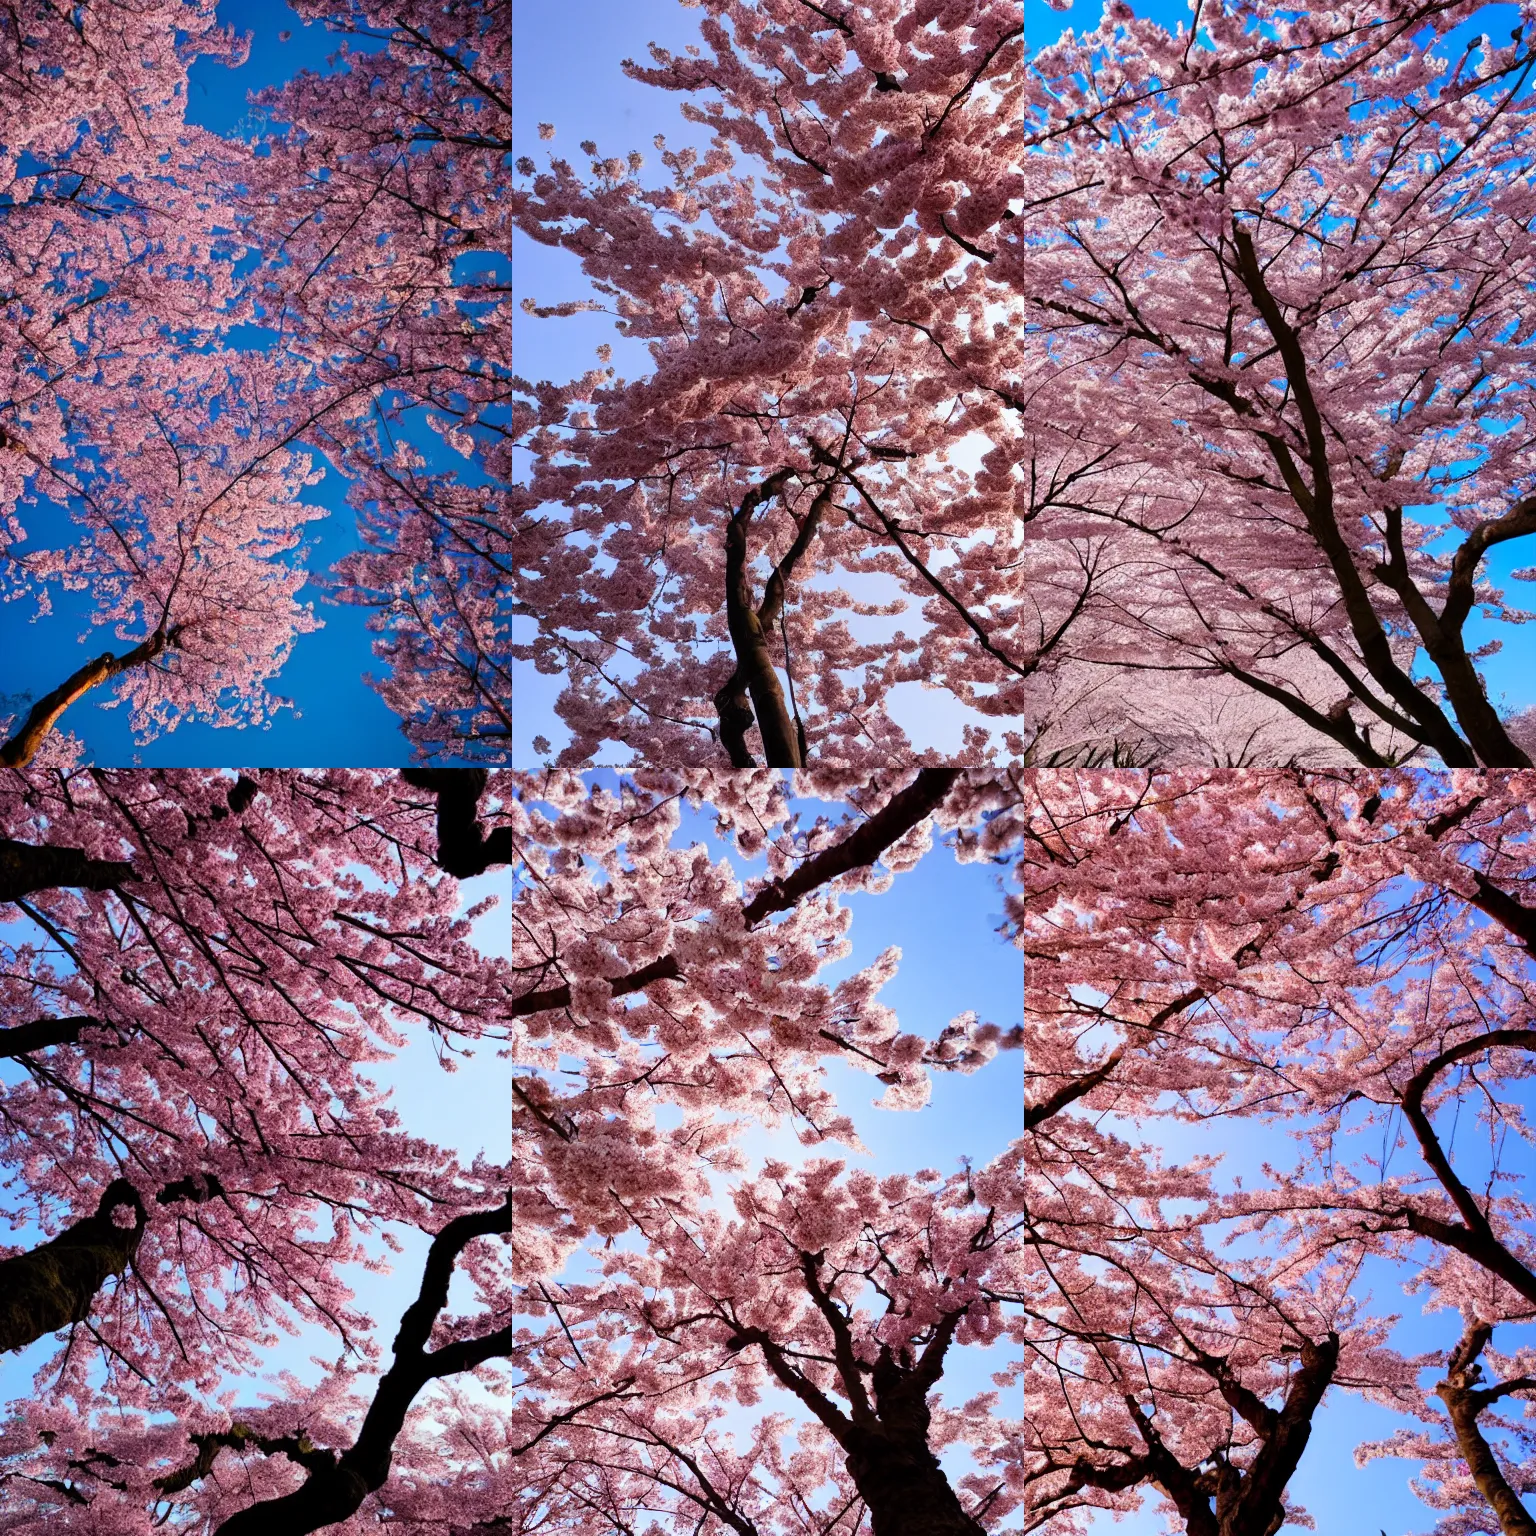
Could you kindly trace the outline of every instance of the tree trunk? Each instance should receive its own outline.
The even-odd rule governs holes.
[[[128,669],[151,659],[177,640],[179,629],[159,630],[121,657],[106,652],[81,667],[61,684],[36,702],[19,730],[10,740],[0,745],[0,767],[22,767],[31,762],[59,718],[70,705],[96,686]]]
[[[1479,1491],[1495,1513],[1503,1536],[1536,1536],[1536,1523],[1506,1479],[1492,1451],[1477,1424],[1480,1394],[1463,1382],[1458,1371],[1450,1379],[1439,1384],[1435,1390],[1446,1406],[1453,1425],[1458,1447]]]
[[[129,862],[95,860],[76,848],[36,845],[0,838],[0,901],[10,901],[39,890],[74,887],[106,891],[135,876],[133,866]]]
[[[721,738],[734,768],[751,768],[757,765],[746,742],[746,736],[755,721],[739,665],[727,681],[713,696],[720,723]]]
[[[53,1331],[88,1317],[97,1293],[108,1277],[121,1274],[133,1259],[148,1220],[142,1196],[128,1179],[118,1178],[105,1189],[95,1214],[77,1221],[58,1236],[25,1253],[0,1261],[0,1352],[21,1348]],[[215,1175],[194,1173],[163,1186],[155,1195],[155,1203],[165,1207],[180,1201],[198,1204],[224,1196],[223,1186]],[[122,1227],[112,1221],[112,1211],[123,1206],[133,1214],[132,1226]],[[96,1024],[98,1020],[86,1019],[49,1022]]]
[[[96,1213],[81,1219],[54,1238],[27,1252],[0,1261],[0,1352],[15,1350],[88,1316],[98,1290],[110,1276],[122,1274],[135,1253],[144,1229],[145,1213],[142,1199],[132,1184],[122,1178],[112,1182],[101,1197]],[[134,1214],[131,1227],[119,1227],[112,1220],[113,1209],[126,1206]]]
[[[461,880],[512,862],[512,835],[510,826],[496,827],[487,835],[478,817],[478,803],[488,781],[485,769],[402,769],[401,779],[413,787],[424,789],[437,797],[438,866]]]
[[[899,1444],[883,1434],[854,1432],[845,1465],[870,1510],[873,1536],[985,1536],[984,1528],[965,1512],[936,1457],[923,1439]]]

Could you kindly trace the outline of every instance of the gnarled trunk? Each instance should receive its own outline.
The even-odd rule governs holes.
[[[88,1317],[97,1293],[109,1277],[122,1274],[134,1258],[148,1220],[142,1196],[128,1179],[114,1179],[102,1194],[95,1213],[76,1222],[54,1238],[27,1252],[0,1261],[0,1352],[21,1348],[49,1333]],[[155,1203],[164,1207],[182,1201],[199,1204],[224,1195],[223,1186],[215,1175],[193,1173],[164,1186],[155,1193]],[[121,1226],[112,1220],[112,1212],[120,1207],[132,1213],[131,1225]]]
[[[873,1536],[985,1536],[984,1528],[964,1511],[940,1464],[926,1443],[926,1436],[901,1441],[884,1434],[853,1431],[845,1464],[870,1511]]]

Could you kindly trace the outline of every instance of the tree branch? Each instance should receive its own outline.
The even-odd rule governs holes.
[[[475,1238],[511,1232],[510,1201],[488,1210],[454,1217],[432,1239],[418,1296],[404,1314],[393,1345],[394,1362],[381,1378],[353,1446],[339,1455],[319,1453],[305,1463],[309,1473],[302,1485],[291,1493],[259,1501],[221,1522],[216,1536],[302,1536],[351,1517],[388,1479],[394,1446],[416,1394],[431,1380],[472,1369],[511,1351],[511,1324],[484,1336],[455,1341],[430,1351],[425,1346],[448,1297],[449,1284],[460,1252]]]
[[[438,865],[448,873],[460,879],[475,876],[495,866],[512,863],[512,835],[510,826],[496,827],[487,835],[478,818],[478,803],[488,781],[485,769],[405,769],[400,773],[403,781],[415,788],[427,790],[437,796]]]
[[[168,646],[174,646],[179,638],[180,626],[174,626],[170,630],[158,629],[147,639],[121,656],[105,653],[82,666],[59,686],[36,701],[23,724],[11,739],[0,746],[0,767],[23,767],[31,762],[59,718],[70,705],[99,684],[157,656]]]
[[[81,888],[101,891],[113,889],[124,881],[135,878],[134,865],[125,861],[96,860],[77,848],[29,844],[9,839],[0,839],[0,901],[13,901],[34,891],[58,888]]]

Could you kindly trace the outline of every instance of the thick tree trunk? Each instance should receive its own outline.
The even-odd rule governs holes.
[[[751,768],[757,765],[746,742],[746,736],[755,720],[748,698],[742,671],[738,666],[724,685],[713,695],[720,723],[721,738],[734,768]]]
[[[110,1276],[123,1273],[136,1251],[146,1222],[142,1198],[128,1180],[114,1180],[102,1194],[96,1213],[80,1220],[52,1239],[27,1252],[0,1261],[0,1352],[15,1350],[88,1316],[98,1290]],[[131,1225],[123,1228],[112,1221],[112,1211],[124,1206],[134,1215]]]
[[[59,718],[70,705],[96,686],[130,668],[152,659],[177,640],[179,630],[159,630],[121,657],[106,652],[81,667],[61,684],[36,702],[18,732],[0,747],[0,767],[22,767],[31,762]]]
[[[38,890],[73,887],[105,891],[134,876],[133,866],[128,862],[95,860],[76,848],[28,844],[9,839],[0,839],[0,901],[11,901]]]
[[[142,1196],[130,1181],[119,1178],[107,1186],[93,1215],[80,1219],[56,1237],[27,1252],[0,1261],[0,1352],[18,1349],[54,1331],[87,1318],[99,1290],[109,1277],[122,1274],[134,1258],[148,1220]],[[155,1195],[155,1204],[166,1206],[181,1201],[199,1204],[225,1194],[217,1176],[194,1173],[162,1187]],[[120,1226],[112,1221],[112,1210],[121,1207],[132,1213],[131,1226]]]
[[[884,1435],[855,1433],[845,1464],[870,1511],[873,1536],[985,1536],[984,1528],[966,1513],[924,1438],[900,1445]]]

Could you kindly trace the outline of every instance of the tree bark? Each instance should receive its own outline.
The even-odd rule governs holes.
[[[955,1311],[941,1316],[913,1360],[904,1350],[900,1359],[883,1343],[873,1363],[861,1359],[855,1349],[849,1318],[820,1276],[824,1255],[800,1252],[801,1283],[828,1325],[832,1340],[831,1356],[848,1405],[845,1410],[812,1382],[778,1340],[759,1327],[739,1328],[727,1347],[733,1351],[757,1344],[770,1372],[822,1422],[844,1452],[846,1469],[870,1512],[873,1536],[987,1536],[981,1524],[965,1511],[928,1443],[932,1417],[927,1399],[942,1377],[945,1359],[963,1314]]]
[[[0,839],[0,901],[10,901],[39,890],[69,887],[106,891],[135,876],[131,862],[94,860],[75,848],[28,844],[9,839]]]
[[[99,684],[157,656],[169,645],[174,645],[179,635],[179,628],[158,629],[147,639],[121,656],[105,653],[81,667],[60,685],[35,703],[21,727],[11,739],[0,746],[0,767],[22,767],[31,762],[59,718],[70,705]]]
[[[148,1220],[142,1196],[130,1181],[121,1177],[106,1186],[95,1213],[76,1222],[54,1238],[25,1253],[0,1260],[0,1353],[21,1348],[56,1330],[86,1319],[100,1287],[112,1276],[122,1274],[134,1258]],[[202,1203],[225,1193],[216,1176],[194,1173],[160,1188],[154,1202],[163,1206],[179,1201]],[[124,1228],[112,1222],[112,1210],[124,1206],[133,1213],[133,1225]]]
[[[1209,1459],[1211,1466],[1186,1466],[1174,1455],[1134,1393],[1126,1394],[1125,1405],[1137,1427],[1144,1449],[1108,1466],[1095,1466],[1082,1457],[1073,1464],[1066,1494],[1091,1487],[1117,1491],[1149,1484],[1161,1487],[1175,1506],[1187,1536],[1276,1536],[1286,1520],[1284,1494],[1309,1440],[1314,1416],[1337,1370],[1340,1346],[1338,1334],[1328,1333],[1320,1341],[1302,1337],[1298,1369],[1290,1376],[1283,1405],[1277,1410],[1258,1397],[1230,1372],[1225,1359],[1196,1350],[1190,1362],[1209,1375],[1233,1410],[1257,1432],[1260,1445],[1247,1466],[1234,1465],[1220,1449]]]
[[[143,1199],[129,1180],[117,1178],[104,1190],[95,1213],[78,1221],[52,1239],[27,1252],[0,1261],[0,1353],[18,1349],[54,1331],[85,1319],[99,1290],[109,1277],[123,1273],[138,1248],[146,1221]],[[134,1218],[131,1227],[115,1226],[110,1215],[117,1206],[130,1208]]]
[[[748,492],[725,528],[726,570],[725,593],[727,623],[737,660],[735,677],[715,697],[733,766],[752,766],[749,754],[745,763],[738,759],[745,754],[741,686],[743,681],[752,701],[768,767],[802,767],[798,739],[770,656],[764,628],[751,597],[747,537],[756,508],[778,494],[793,472],[782,469]]]
[[[1480,1413],[1495,1400],[1495,1393],[1474,1386],[1477,1376],[1474,1363],[1493,1332],[1490,1324],[1477,1324],[1469,1327],[1448,1361],[1448,1375],[1434,1390],[1444,1403],[1452,1423],[1458,1447],[1476,1486],[1496,1515],[1503,1536],[1536,1536],[1536,1523],[1506,1479],[1477,1422]]]
[[[1484,767],[1531,767],[1531,758],[1514,743],[1488,699],[1483,683],[1465,647],[1463,628],[1475,599],[1476,574],[1488,547],[1536,533],[1536,498],[1522,498],[1504,516],[1486,521],[1470,533],[1454,555],[1441,614],[1410,612],[1432,659],[1440,671],[1459,724]]]
[[[940,1464],[923,1437],[909,1442],[853,1431],[845,1466],[869,1508],[873,1536],[987,1536],[983,1527],[964,1511]]]
[[[1276,343],[1301,420],[1305,442],[1303,457],[1313,475],[1310,488],[1301,478],[1290,447],[1279,433],[1256,428],[1256,434],[1269,450],[1315,543],[1332,570],[1361,658],[1373,679],[1419,727],[1424,741],[1438,751],[1448,767],[1476,767],[1476,758],[1438,705],[1423,692],[1392,656],[1389,637],[1337,522],[1325,426],[1310,387],[1306,357],[1298,335],[1286,319],[1267,285],[1249,233],[1234,224],[1232,235],[1237,274]]]
[[[960,769],[923,768],[909,786],[893,795],[886,805],[839,842],[808,859],[789,876],[762,889],[742,911],[748,928],[769,914],[788,909],[804,895],[837,876],[873,864],[887,848],[937,809],[960,776]]]
[[[749,701],[742,671],[739,664],[728,680],[714,696],[723,744],[734,768],[751,768],[756,766],[756,761],[746,743],[746,735],[755,721]]]
[[[612,978],[609,983],[611,995],[617,997],[641,990],[657,980],[676,980],[682,973],[675,956],[666,955],[624,976]],[[568,1007],[571,1001],[571,988],[567,983],[558,986],[524,994],[513,1003],[510,1011],[512,1017],[521,1017],[548,1009]]]

